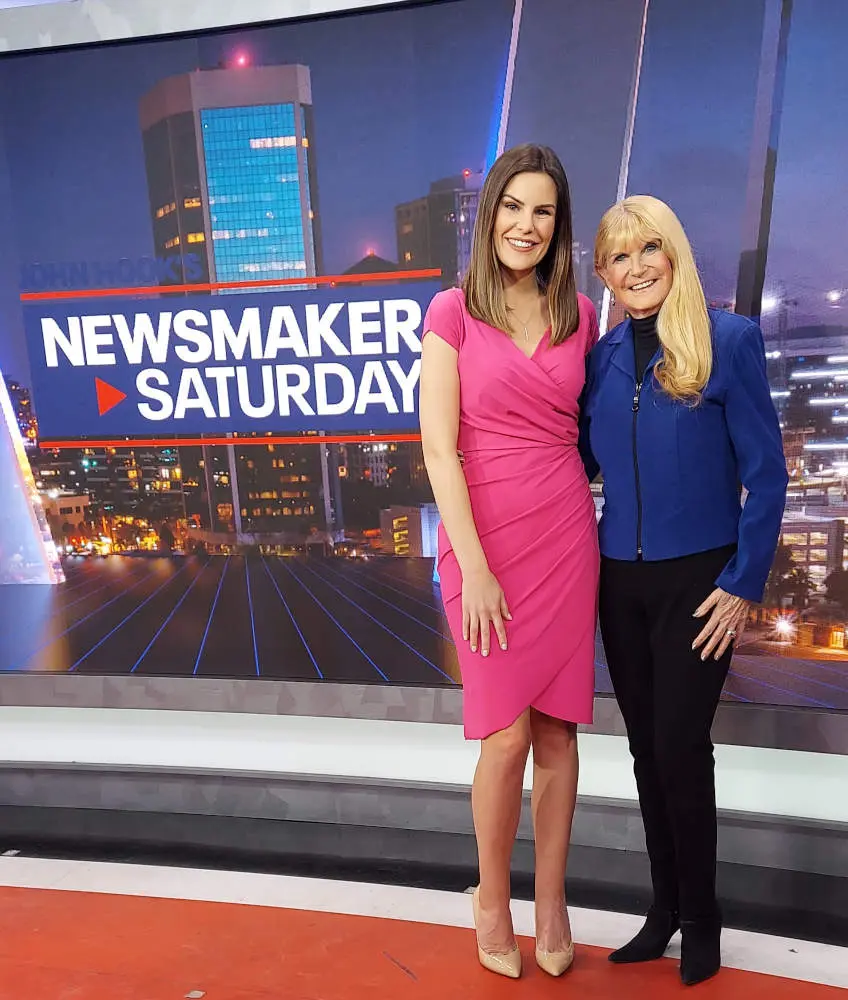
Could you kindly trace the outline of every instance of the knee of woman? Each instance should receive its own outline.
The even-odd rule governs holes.
[[[653,750],[657,768],[665,780],[677,780],[687,782],[699,776],[705,769],[711,770],[713,766],[713,747],[711,741],[694,738],[691,733],[686,734],[682,733],[674,734],[659,734],[655,737]]]
[[[518,722],[507,728],[491,735],[483,741],[482,752],[490,759],[499,761],[503,766],[515,765],[523,767],[527,759],[530,746],[530,736],[529,727]]]
[[[539,715],[531,715],[530,737],[534,755],[538,756],[540,753],[549,752],[558,756],[572,749],[577,742],[578,728],[576,724],[566,721]]]

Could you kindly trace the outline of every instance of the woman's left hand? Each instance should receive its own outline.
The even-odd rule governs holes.
[[[701,659],[705,662],[713,653],[717,660],[725,653],[732,642],[738,644],[746,625],[750,602],[730,594],[717,587],[695,612],[694,617],[701,618],[710,613],[708,621],[693,643],[692,649],[696,650],[703,645]]]

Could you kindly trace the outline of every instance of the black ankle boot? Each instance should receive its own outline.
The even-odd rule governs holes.
[[[721,921],[716,918],[705,920],[681,921],[682,940],[680,974],[683,985],[695,985],[713,977],[720,970],[721,964],[720,944],[721,932]]]
[[[667,949],[670,939],[679,927],[679,918],[676,912],[652,906],[649,910],[643,927],[633,939],[621,948],[609,954],[609,960],[614,963],[621,964],[645,962],[661,958]]]

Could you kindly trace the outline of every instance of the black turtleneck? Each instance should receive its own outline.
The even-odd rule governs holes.
[[[643,318],[631,318],[634,335],[634,343],[637,381],[643,381],[649,365],[651,361],[659,349],[660,344],[657,332],[657,314]]]

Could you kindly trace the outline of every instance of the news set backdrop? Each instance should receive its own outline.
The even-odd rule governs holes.
[[[648,191],[671,202],[692,234],[710,304],[756,316],[763,326],[791,480],[782,535],[765,602],[756,610],[727,682],[726,700],[833,711],[848,710],[848,574],[843,532],[848,513],[848,332],[844,270],[836,222],[847,198],[837,170],[848,145],[838,33],[848,29],[848,11],[824,0],[744,6],[724,0],[679,17],[671,0],[534,0],[457,0],[233,31],[0,58],[0,231],[0,363],[4,371],[0,574],[4,587],[2,670],[261,678],[450,687],[460,683],[455,652],[441,609],[435,554],[437,517],[416,429],[422,317],[435,290],[457,284],[467,265],[481,182],[498,151],[523,140],[549,143],[563,156],[574,191],[576,279],[609,328],[621,319],[592,270],[592,239],[599,214],[625,192]],[[598,639],[597,692],[611,691]]]

